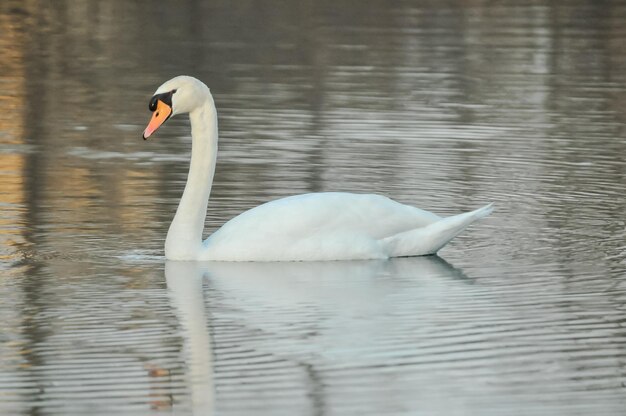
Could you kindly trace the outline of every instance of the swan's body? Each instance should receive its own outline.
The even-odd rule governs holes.
[[[266,203],[243,213],[229,221],[203,242],[202,233],[216,163],[218,135],[216,110],[209,89],[200,81],[192,77],[180,76],[165,83],[156,92],[150,106],[154,113],[153,118],[143,134],[145,139],[172,115],[189,111],[192,131],[192,151],[189,175],[181,201],[167,235],[165,246],[166,259],[173,260],[258,261],[336,260],[374,259],[433,254],[474,221],[491,213],[491,204],[469,213],[444,218],[417,208],[401,204],[383,196],[345,193],[315,193],[293,196]]]

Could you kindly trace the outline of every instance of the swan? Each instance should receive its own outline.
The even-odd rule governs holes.
[[[233,218],[203,241],[202,236],[210,193],[215,170],[218,147],[218,128],[216,107],[209,89],[203,82],[191,76],[177,76],[163,83],[156,91],[148,103],[152,116],[143,134],[143,140],[148,139],[163,123],[176,114],[189,113],[192,137],[192,150],[188,177],[178,208],[167,233],[164,250],[166,259],[188,261],[308,261],[381,259],[435,254],[454,237],[473,222],[492,213],[492,203],[467,213],[444,218],[424,210],[399,203],[381,195],[332,192],[313,193],[291,196],[262,204]]]

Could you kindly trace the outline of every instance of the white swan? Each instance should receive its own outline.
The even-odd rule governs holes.
[[[170,260],[261,261],[296,261],[374,259],[434,254],[472,222],[489,214],[492,210],[490,204],[471,212],[445,218],[417,208],[401,204],[380,195],[341,193],[315,193],[292,196],[263,204],[239,215],[226,223],[203,242],[202,235],[206,213],[216,162],[218,138],[217,113],[209,88],[199,80],[188,76],[178,76],[166,82],[158,88],[148,105],[153,114],[142,138],[147,139],[172,115],[189,112],[192,134],[192,151],[188,179],[179,205],[165,240],[165,257]]]

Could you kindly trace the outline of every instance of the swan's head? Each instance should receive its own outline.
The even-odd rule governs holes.
[[[209,90],[207,86],[196,78],[188,76],[178,76],[167,81],[158,88],[149,102],[149,109],[153,113],[150,121],[143,134],[144,141],[149,137],[166,121],[171,117],[177,114],[190,112],[199,107],[206,101]]]

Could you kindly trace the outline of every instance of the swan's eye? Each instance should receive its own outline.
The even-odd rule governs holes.
[[[150,111],[154,112],[157,108],[158,104],[158,101],[161,101],[170,107],[172,107],[172,99],[173,93],[177,90],[173,90],[168,92],[155,95],[152,97],[149,103],[149,107]]]
[[[153,96],[149,103],[149,110],[153,112],[155,111],[157,106],[158,96]]]

